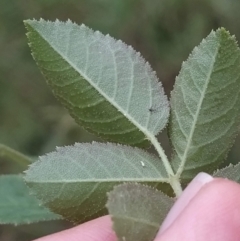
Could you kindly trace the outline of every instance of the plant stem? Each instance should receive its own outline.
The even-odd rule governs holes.
[[[7,157],[12,160],[20,164],[25,167],[27,167],[31,162],[32,164],[32,160],[26,156],[15,150],[13,150],[13,149],[2,144],[0,144],[0,156],[5,157]]]
[[[179,180],[176,176],[171,176],[173,177],[169,180],[171,181],[169,182],[172,187],[174,191],[174,194],[175,192],[177,199],[182,193],[182,189],[181,184]]]
[[[176,176],[176,175],[173,171],[172,166],[171,166],[169,161],[162,147],[155,136],[151,136],[150,140],[158,153],[160,158],[161,158],[165,168],[169,176],[170,180],[170,182],[169,182],[173,189],[176,195],[176,197],[178,197],[180,196],[182,192],[182,188],[179,180]]]

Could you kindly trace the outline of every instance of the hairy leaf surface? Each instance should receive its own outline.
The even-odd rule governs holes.
[[[113,226],[116,233],[119,241],[153,241],[159,229],[161,224],[174,203],[174,200],[161,192],[150,187],[139,184],[133,183],[129,183],[127,184],[123,184],[116,187],[108,194],[108,198],[107,207],[112,218],[113,222]]]
[[[193,51],[187,61],[183,64],[172,93],[171,98],[171,106],[170,137],[175,151],[173,163],[174,168],[180,175],[184,169],[182,179],[188,180],[194,177],[199,171],[205,171],[210,173],[217,168],[221,161],[225,159],[228,152],[233,143],[238,131],[238,127],[240,123],[240,51],[237,45],[234,37],[230,36],[228,32],[224,29],[220,29],[215,32],[214,31],[197,47]]]
[[[31,165],[26,174],[25,180],[39,199],[48,207],[55,212],[60,214],[69,220],[78,223],[106,214],[106,210],[105,206],[107,199],[106,193],[110,191],[117,184],[124,182],[139,182],[148,184],[157,188],[161,188],[161,182],[168,181],[166,172],[161,161],[157,158],[140,149],[124,146],[112,144],[94,143],[92,144],[87,143],[83,144],[76,144],[73,146],[58,148],[57,151],[41,157],[40,160]]]
[[[99,32],[95,32],[84,25],[79,26],[69,21],[65,23],[60,21],[52,22],[41,20],[39,21],[33,20],[24,21],[28,31],[28,37],[34,58],[46,79],[56,97],[60,100],[79,124],[89,130],[97,134],[101,137],[115,142],[137,146],[145,146],[149,144],[146,137],[150,135],[155,135],[164,128],[168,120],[169,112],[168,100],[164,94],[163,89],[156,76],[149,65],[133,48],[128,46],[121,41],[117,41],[108,35],[105,36]]]
[[[240,183],[240,163],[239,163],[235,165],[231,164],[228,166],[222,169],[215,171],[213,174],[214,177],[226,178],[230,180],[232,180],[236,182]]]
[[[40,206],[39,201],[34,197],[29,195],[29,190],[25,184],[22,177],[18,175],[4,175],[0,177],[0,224],[13,224],[18,225],[23,224],[27,224],[35,222],[51,220],[56,220],[61,218],[59,215],[52,213],[44,207]]]

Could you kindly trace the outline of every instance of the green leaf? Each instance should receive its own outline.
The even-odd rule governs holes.
[[[35,222],[51,220],[56,220],[61,218],[59,215],[51,213],[47,208],[40,206],[39,201],[34,197],[29,195],[29,190],[25,184],[22,177],[18,175],[4,175],[0,177],[0,224],[13,224],[18,225],[23,224],[27,224]]]
[[[25,180],[39,199],[48,207],[53,211],[60,214],[68,220],[78,223],[92,219],[103,215],[107,213],[105,206],[107,199],[106,193],[110,191],[116,185],[125,182],[142,182],[160,189],[164,185],[160,182],[168,182],[167,175],[162,163],[158,158],[140,149],[124,146],[112,144],[95,143],[91,144],[85,143],[59,148],[54,152],[42,157],[27,170]]]
[[[143,147],[149,145],[148,138],[155,135],[164,128],[168,120],[169,112],[169,107],[167,98],[164,94],[163,89],[156,76],[149,65],[133,48],[128,46],[121,41],[117,41],[108,35],[105,36],[99,32],[95,32],[84,25],[79,26],[69,20],[65,23],[60,21],[52,22],[41,20],[39,21],[33,20],[24,21],[28,31],[28,37],[33,56],[55,95],[69,111],[70,113],[80,125],[92,132],[107,140],[120,143]]]
[[[108,194],[108,198],[107,207],[112,218],[113,222],[113,227],[118,237],[118,241],[152,241],[155,237],[159,229],[161,224],[174,203],[173,199],[165,195],[161,192],[154,189],[140,184],[132,183],[123,184],[116,187]]]
[[[194,49],[187,61],[183,63],[182,68],[178,77],[171,96],[171,106],[170,137],[175,151],[173,161],[173,165],[179,176],[183,173],[181,179],[189,180],[201,171],[212,173],[226,157],[228,152],[234,141],[239,129],[240,109],[240,52],[235,39],[227,31],[222,28],[212,32],[199,46]]]
[[[225,178],[232,180],[236,182],[240,183],[240,163],[239,163],[235,165],[231,164],[228,166],[222,169],[215,171],[213,174],[214,177]]]

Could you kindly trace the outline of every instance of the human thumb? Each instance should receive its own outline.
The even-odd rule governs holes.
[[[200,173],[188,186],[170,211],[163,224],[155,240],[156,241],[177,241],[181,240],[188,241],[240,241],[240,185],[226,179],[214,179],[206,173]]]

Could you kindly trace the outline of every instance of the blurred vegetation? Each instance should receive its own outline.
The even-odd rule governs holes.
[[[96,139],[77,126],[68,114],[54,98],[32,58],[28,47],[23,24],[24,19],[34,18],[39,19],[40,17],[51,20],[59,19],[64,21],[70,19],[78,23],[84,23],[94,29],[113,36],[117,39],[121,39],[128,44],[133,46],[138,51],[150,62],[169,94],[182,63],[187,57],[192,49],[212,30],[221,26],[225,27],[240,40],[240,0],[153,0],[149,1],[143,0],[42,0],[21,0],[15,1],[1,0],[0,5],[0,142],[18,150],[26,154],[34,157],[53,150],[57,146],[89,141]],[[21,226],[16,228],[9,226],[0,226],[0,241],[27,241],[70,226],[63,222],[50,222],[46,224],[34,224],[29,227]],[[14,165],[3,157],[0,161],[0,174],[13,173],[19,172],[21,169]],[[238,138],[230,154],[228,161],[234,162],[238,159],[240,138]],[[165,132],[161,138],[164,146],[169,147]]]

